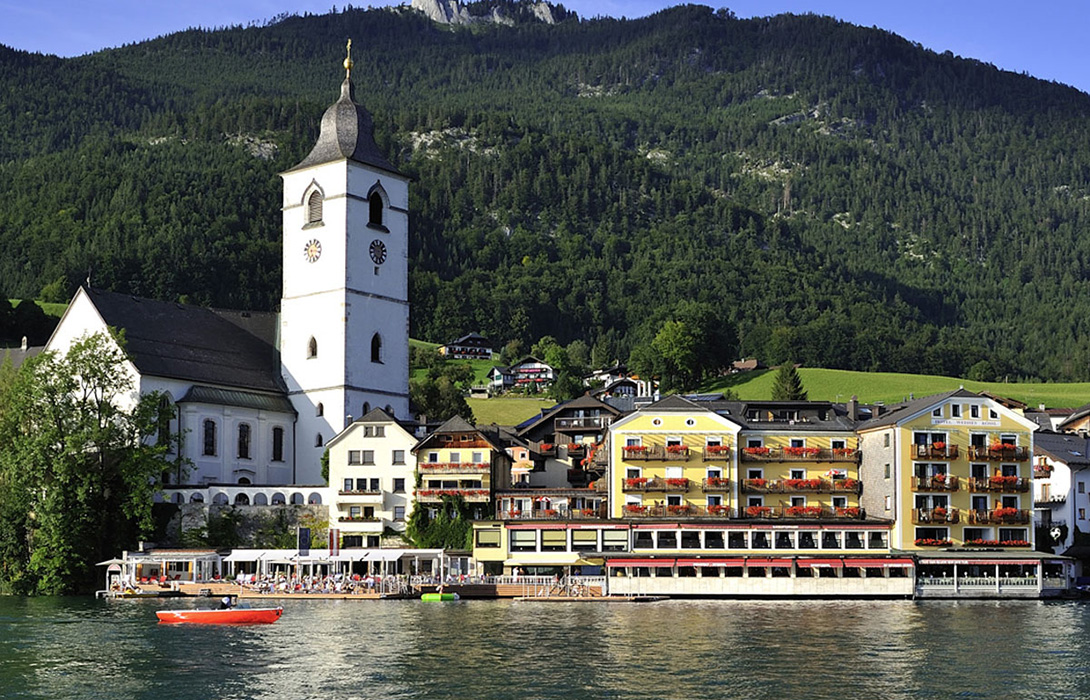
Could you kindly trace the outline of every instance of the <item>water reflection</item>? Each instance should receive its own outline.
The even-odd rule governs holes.
[[[424,698],[428,699],[585,698],[1085,698],[1090,696],[1087,607],[1081,604],[1028,602],[670,601],[653,604],[556,604],[498,601],[427,604],[416,601],[287,601],[282,621],[270,626],[236,627],[157,625],[154,601],[102,602],[76,599],[0,600],[0,698],[224,698],[322,698]]]

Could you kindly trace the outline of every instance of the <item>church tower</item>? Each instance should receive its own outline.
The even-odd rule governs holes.
[[[317,144],[303,161],[283,174],[283,287],[280,322],[281,371],[298,416],[296,426],[295,484],[321,484],[320,461],[326,441],[373,408],[382,408],[397,418],[408,419],[408,179],[389,162],[374,143],[371,114],[355,102],[351,74],[351,41],[339,100],[325,111]]]

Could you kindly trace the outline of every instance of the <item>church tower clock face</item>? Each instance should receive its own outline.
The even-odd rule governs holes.
[[[372,260],[376,265],[380,265],[386,261],[387,251],[385,244],[379,240],[375,240],[371,242],[369,250],[370,256]]]
[[[304,256],[307,262],[314,263],[320,258],[322,250],[320,242],[316,239],[312,239],[304,245]]]

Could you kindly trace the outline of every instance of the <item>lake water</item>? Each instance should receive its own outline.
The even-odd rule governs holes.
[[[85,599],[0,599],[0,698],[217,699],[348,699],[663,698],[1090,698],[1090,606],[1075,602],[841,602],[671,601],[643,604],[572,604],[499,601],[424,603],[417,601],[284,601],[285,616],[274,625],[239,627],[157,625],[154,611],[161,607],[211,606],[212,601],[97,601]]]

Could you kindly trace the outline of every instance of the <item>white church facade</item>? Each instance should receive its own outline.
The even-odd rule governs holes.
[[[408,181],[383,155],[374,142],[372,117],[354,99],[349,58],[340,97],[323,115],[318,142],[303,161],[283,174],[283,286],[280,313],[220,310],[152,300],[85,287],[76,294],[46,347],[63,353],[75,340],[93,333],[122,329],[135,398],[138,393],[163,391],[178,409],[171,433],[180,437],[181,462],[189,466],[164,477],[175,500],[203,500],[213,495],[240,494],[248,487],[287,485],[324,487],[320,461],[327,441],[375,408],[401,420],[411,420],[408,392],[409,333],[408,270]],[[298,500],[303,492],[312,503],[321,493],[308,489],[270,489],[276,499]]]

